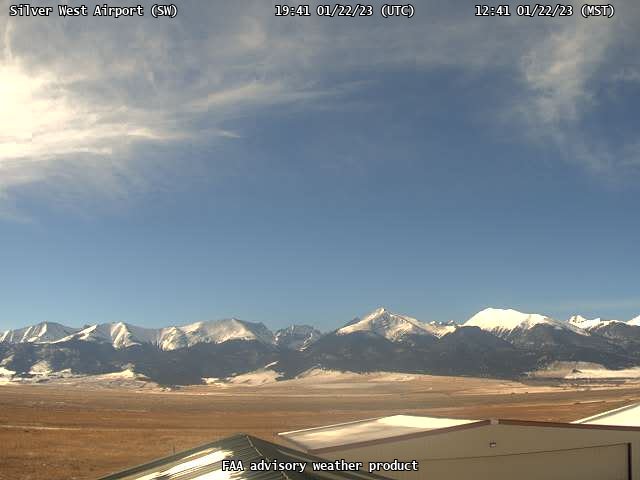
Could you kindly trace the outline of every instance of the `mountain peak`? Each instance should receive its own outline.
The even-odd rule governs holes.
[[[632,319],[627,322],[626,323],[633,326],[640,326],[640,315]]]
[[[381,306],[370,312],[362,317],[357,317],[350,323],[355,323],[363,321],[369,321],[376,318],[389,314],[394,314],[386,308]]]
[[[476,314],[463,324],[466,326],[475,326],[500,336],[508,335],[517,330],[529,330],[539,325],[546,325],[558,330],[569,330],[576,334],[585,335],[589,335],[582,328],[573,323],[569,322],[559,321],[548,316],[539,314],[524,313],[513,309],[486,308]]]
[[[115,349],[122,349],[137,345],[150,344],[158,347],[163,350],[173,350],[190,346],[200,343],[221,343],[231,340],[251,340],[274,344],[273,334],[264,324],[247,322],[234,318],[229,319],[204,321],[182,326],[175,326],[163,328],[149,328],[139,327],[122,322],[87,325],[81,328],[73,328],[54,323],[44,322],[31,326],[0,333],[0,342],[11,343],[62,343],[72,341],[81,341],[111,344]]]
[[[579,315],[574,315],[569,318],[569,323],[579,328],[588,329],[596,327],[602,323],[602,319],[600,318],[589,319],[578,314]]]
[[[357,319],[344,326],[335,332],[339,335],[346,335],[358,332],[370,332],[381,336],[393,341],[397,341],[408,335],[426,335],[439,336],[434,330],[433,326],[424,323],[414,318],[408,316],[396,314],[389,311],[382,306],[366,315],[361,319]]]
[[[637,319],[638,323],[631,323],[635,320],[631,320],[628,322],[622,322],[618,320],[607,320],[600,318],[589,319],[584,317],[580,315],[574,315],[569,319],[569,323],[574,326],[587,331],[596,330],[613,324],[626,323],[633,326],[640,325],[640,317]]]
[[[197,343],[222,343],[231,340],[255,340],[272,344],[274,343],[273,333],[269,330],[261,323],[256,323],[248,322],[234,318],[227,319],[204,321],[191,324],[178,328],[178,331],[187,337],[187,347]]]
[[[502,309],[489,307],[479,312],[466,321],[464,326],[476,326],[488,331],[510,332],[518,328],[526,329],[538,324],[550,323],[551,319],[543,315],[525,313],[512,309]]]
[[[45,321],[34,325],[18,329],[6,331],[0,335],[0,342],[15,343],[31,343],[50,342],[58,340],[78,331],[77,329],[65,326],[58,323]]]

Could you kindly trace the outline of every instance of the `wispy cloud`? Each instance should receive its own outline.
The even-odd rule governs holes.
[[[550,27],[549,32],[532,42],[530,48],[524,52],[520,66],[525,87],[523,98],[515,105],[514,110],[525,123],[525,129],[531,138],[555,150],[568,161],[581,165],[593,173],[611,178],[628,174],[638,166],[640,158],[633,138],[621,142],[619,137],[613,141],[601,132],[596,136],[589,128],[589,121],[602,110],[611,99],[606,97],[606,85],[612,78],[616,81],[633,81],[635,68],[627,64],[631,59],[621,58],[617,51],[629,43],[638,43],[639,38],[629,28],[629,23],[635,23],[640,17],[639,9],[628,1],[618,4],[625,17],[583,19],[578,13],[558,26]],[[625,65],[621,70],[611,74],[620,64]],[[580,5],[574,4],[576,12]]]
[[[342,89],[322,90],[308,85],[304,87],[291,85],[281,81],[269,83],[253,81],[253,82],[212,92],[205,97],[194,100],[189,106],[194,112],[217,111],[231,108],[235,110],[245,107],[254,107],[305,101],[334,96],[339,93]]]
[[[575,19],[571,26],[552,33],[545,39],[535,42],[535,46],[523,57],[522,70],[526,84],[535,93],[532,97],[533,113],[540,122],[556,125],[564,121],[576,121],[584,110],[594,101],[593,94],[588,87],[589,81],[600,64],[611,41],[611,26],[603,21],[586,23]]]
[[[621,70],[612,75],[612,78],[614,81],[635,83],[640,82],[640,68],[635,68],[623,67]]]
[[[229,15],[234,21],[220,24],[221,10],[198,5],[199,19],[177,19],[164,28],[149,22],[138,22],[138,31],[116,26],[113,22],[92,22],[89,31],[77,27],[86,21],[61,24],[59,18],[45,24],[7,19],[1,24],[0,91],[0,216],[15,218],[16,202],[9,202],[13,192],[35,183],[56,184],[52,190],[60,196],[60,183],[66,183],[69,192],[78,191],[78,182],[97,177],[110,180],[96,182],[90,190],[110,196],[121,196],[121,185],[112,179],[136,176],[136,158],[127,153],[136,144],[207,140],[235,141],[242,138],[242,132],[226,127],[226,123],[257,108],[324,98],[339,93],[339,89],[320,89],[305,74],[295,71],[314,48],[306,49],[271,27],[268,21],[254,17]],[[42,48],[33,49],[35,42]]]
[[[435,1],[420,7],[426,12],[407,22],[375,21],[344,22],[310,18],[298,23],[274,18],[272,7],[256,0],[220,5],[185,4],[177,18],[167,23],[144,18],[134,24],[91,19],[68,21],[57,19],[0,19],[0,204],[8,211],[10,193],[35,182],[64,181],[79,174],[82,169],[100,169],[107,178],[116,164],[119,179],[133,174],[136,158],[127,153],[134,145],[201,140],[240,141],[244,136],[239,120],[264,107],[318,103],[323,106],[349,93],[349,84],[365,78],[351,73],[367,70],[455,68],[464,72],[492,71],[516,77],[514,104],[500,107],[516,116],[524,130],[591,170],[612,170],[637,166],[638,146],[631,143],[612,148],[607,141],[583,135],[583,121],[599,106],[596,91],[613,52],[640,16],[632,0],[619,2],[615,19],[583,19],[578,16],[560,19],[501,19],[491,24],[451,7],[449,2]],[[637,76],[638,65],[629,65],[608,74],[609,79],[630,82]],[[118,189],[116,180],[104,182],[105,187]],[[7,11],[9,0],[0,0],[0,9]]]
[[[0,119],[0,162],[15,159],[45,160],[65,155],[80,153],[106,155],[111,154],[117,145],[138,139],[165,140],[171,138],[171,133],[163,132],[160,123],[145,111],[137,111],[125,105],[104,106],[76,100],[72,90],[64,81],[46,73],[28,73],[17,63],[0,67],[0,103],[3,107]]]

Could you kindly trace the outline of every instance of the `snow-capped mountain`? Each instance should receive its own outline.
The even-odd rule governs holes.
[[[625,323],[618,320],[605,320],[600,318],[590,319],[584,317],[580,315],[575,315],[569,318],[569,323],[583,330],[591,331],[602,328],[615,323]]]
[[[510,309],[487,308],[477,313],[464,323],[465,326],[475,326],[501,337],[507,337],[518,331],[526,331],[540,325],[548,326],[558,330],[568,330],[581,335],[588,335],[584,330],[572,323],[559,321],[544,315],[525,313]]]
[[[544,315],[524,313],[509,309],[486,309],[473,316],[465,325],[478,327],[508,341],[520,350],[524,350],[537,357],[541,363],[548,363],[551,358],[560,361],[586,361],[601,364],[607,364],[609,368],[617,368],[635,362],[633,355],[625,346],[608,336],[595,333],[596,327],[586,330],[576,325],[576,323],[584,324],[586,320],[575,318],[574,322],[560,321]],[[592,322],[585,325],[597,324]]]
[[[429,323],[424,323],[412,317],[397,314],[390,312],[383,307],[381,307],[368,314],[361,319],[357,318],[345,326],[337,330],[335,334],[342,335],[346,335],[358,332],[370,332],[395,342],[400,341],[409,335],[428,335],[440,338],[442,336],[454,330],[456,326],[440,324],[435,322]]]
[[[75,333],[79,329],[64,326],[60,324],[52,322],[44,322],[31,326],[25,327],[20,329],[10,330],[0,333],[0,343],[36,343],[53,342],[61,339]]]
[[[160,330],[143,328],[120,322],[116,323],[90,325],[72,334],[58,340],[54,343],[61,343],[74,340],[92,342],[107,343],[112,345],[115,349],[127,348],[135,345],[150,344],[156,345],[158,341]]]
[[[253,323],[232,318],[215,321],[211,321],[199,322],[179,327],[170,328],[169,331],[161,331],[160,344],[164,350],[174,350],[180,348],[189,347],[201,343],[212,343],[217,344],[226,342],[232,340],[253,340],[268,344],[274,344],[275,342],[273,333],[262,323]]]
[[[580,315],[574,315],[569,318],[569,323],[575,326],[584,330],[588,330],[597,326],[601,324],[603,320],[601,318],[589,319]]]
[[[627,351],[636,352],[640,351],[640,320],[634,319],[627,322],[616,320],[604,320],[600,319],[588,320],[578,315],[570,318],[570,322],[586,330],[593,336],[597,336],[606,338],[620,346],[624,347]]]
[[[0,333],[0,375],[5,379],[34,379],[43,381],[60,373],[76,375],[104,375],[129,369],[164,384],[189,384],[201,382],[203,378],[223,378],[256,370],[268,365],[282,378],[290,378],[307,369],[316,367],[355,372],[388,371],[456,375],[490,376],[512,378],[558,361],[597,363],[610,370],[640,366],[640,318],[627,322],[585,318],[576,314],[567,321],[559,321],[545,315],[524,313],[515,310],[488,308],[471,317],[465,324],[427,322],[379,308],[361,318],[357,318],[327,335],[308,325],[293,325],[273,333],[265,325],[231,318],[155,329],[143,328],[122,322],[73,328],[53,323],[45,323]]]
[[[636,326],[640,326],[640,316],[638,316],[632,319],[627,322],[628,325]]]
[[[292,325],[290,326],[275,332],[275,341],[278,346],[294,350],[302,350],[312,344],[322,336],[322,333],[314,327],[307,325]]]
[[[217,344],[232,340],[254,340],[269,344],[275,344],[274,334],[261,323],[247,322],[233,318],[214,321],[204,321],[177,327],[176,326],[158,329],[143,328],[120,322],[116,323],[100,324],[93,325],[78,329],[52,323],[44,323],[16,330],[10,330],[0,335],[0,342],[13,344],[20,343],[30,343],[41,344],[62,343],[72,341],[80,341],[109,344],[118,350],[136,345],[150,344],[166,351],[189,347],[202,343],[210,343]]]

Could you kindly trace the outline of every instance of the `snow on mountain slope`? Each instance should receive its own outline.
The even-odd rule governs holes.
[[[158,342],[158,330],[139,327],[120,322],[113,325],[111,329],[111,335],[114,347],[117,348],[125,348],[134,345],[146,343],[157,344]]]
[[[0,343],[4,342],[9,343],[46,343],[56,341],[74,333],[79,329],[69,327],[53,322],[43,322],[36,325],[13,330],[6,331],[0,335]]]
[[[249,386],[258,386],[276,382],[278,379],[282,378],[282,374],[270,369],[266,365],[265,367],[257,370],[233,376],[225,379],[226,384]]]
[[[386,338],[392,341],[398,341],[407,335],[424,335],[441,336],[444,334],[449,333],[448,329],[442,329],[439,323],[426,324],[414,318],[393,313],[381,307],[370,313],[361,319],[357,319],[349,324],[335,331],[339,335],[345,335],[357,332],[369,332],[377,334]]]
[[[33,365],[30,370],[29,374],[37,376],[44,377],[54,372],[50,363],[45,360],[41,360]]]
[[[309,325],[291,325],[291,326],[278,330],[275,334],[274,340],[278,346],[294,350],[302,350],[316,341],[322,334],[320,331]]]
[[[173,326],[161,329],[159,333],[157,346],[162,350],[168,351],[171,350],[175,350],[189,346],[189,342],[185,333],[179,327]]]
[[[636,326],[640,326],[640,316],[638,316],[633,319],[628,321],[627,324],[629,325]]]
[[[274,343],[273,334],[263,324],[248,322],[232,318],[220,320],[198,322],[182,326],[174,326],[155,330],[136,327],[124,324],[116,324],[117,328],[111,330],[115,348],[125,348],[135,344],[150,343],[166,351],[189,347],[202,343],[212,343],[217,344],[232,340],[254,340],[270,344]]]
[[[512,309],[502,309],[488,308],[476,314],[463,324],[466,326],[476,326],[484,330],[500,336],[508,335],[517,330],[528,330],[538,325],[547,325],[560,330],[569,330],[581,335],[589,335],[584,330],[568,322],[562,322],[540,314],[532,314],[520,312]]]
[[[192,346],[199,343],[222,343],[231,340],[254,340],[270,344],[274,344],[275,340],[272,332],[261,323],[246,322],[234,318],[214,321],[209,321],[199,322],[180,327],[169,328],[161,335],[160,342],[164,350],[172,350],[186,346]],[[179,343],[172,343],[175,341]]]
[[[586,330],[597,326],[602,323],[602,318],[589,319],[584,317],[580,315],[574,315],[569,318],[569,323],[575,326]]]
[[[85,327],[81,329],[72,328],[52,323],[44,323],[29,327],[5,332],[0,336],[0,342],[13,343],[61,343],[74,340],[81,341],[111,344],[115,349],[122,349],[137,345],[149,344],[157,346],[163,350],[174,350],[191,346],[201,343],[221,343],[231,340],[255,340],[270,344],[275,342],[273,333],[260,323],[245,322],[237,319],[225,319],[214,321],[203,321],[179,327],[170,327],[159,329],[143,328],[120,322],[116,323],[98,324]]]
[[[580,315],[575,315],[569,318],[569,323],[583,330],[587,330],[588,331],[604,327],[611,324],[616,323],[624,323],[617,320],[604,320],[600,318],[590,319],[585,318]]]
[[[120,322],[116,323],[100,324],[89,326],[73,334],[51,343],[59,343],[72,340],[78,340],[91,342],[110,343],[114,348],[118,349],[127,348],[134,345],[139,345],[147,343],[157,345],[160,331],[156,329],[150,329],[138,327]]]
[[[441,338],[446,335],[455,331],[460,327],[452,322],[443,323],[445,322],[439,322],[433,321],[426,324],[425,323],[425,327],[429,333],[439,338]]]

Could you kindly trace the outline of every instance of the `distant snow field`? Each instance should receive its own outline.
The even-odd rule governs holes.
[[[640,367],[636,367],[616,370],[608,369],[601,365],[596,363],[586,362],[563,362],[554,362],[546,368],[530,373],[529,376],[535,378],[560,379],[572,380],[601,379],[640,379]]]
[[[270,369],[266,367],[250,372],[225,378],[202,378],[203,382],[208,385],[225,387],[226,386],[236,385],[253,386],[258,386],[278,381],[281,377],[280,373]]]

